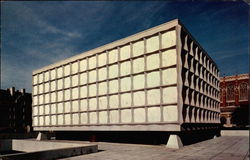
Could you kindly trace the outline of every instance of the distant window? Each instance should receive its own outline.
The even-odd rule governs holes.
[[[223,89],[220,88],[220,100],[222,103],[223,99]]]
[[[248,98],[248,84],[246,83],[240,83],[239,88],[240,92],[239,90],[239,99],[242,100],[247,100]]]
[[[234,85],[228,85],[227,88],[227,100],[229,101],[234,100],[235,95],[234,90]]]

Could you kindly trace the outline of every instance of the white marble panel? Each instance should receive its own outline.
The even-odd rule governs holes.
[[[107,54],[106,53],[102,53],[98,55],[98,65],[99,67],[102,66],[106,65],[107,59]]]
[[[147,70],[151,70],[156,69],[160,67],[160,58],[158,53],[157,53],[155,54],[154,54],[147,56]]]
[[[119,114],[118,110],[114,110],[110,111],[110,123],[119,123]]]
[[[136,106],[140,106],[145,105],[145,92],[144,91],[140,91],[138,92],[134,92],[133,96],[134,98],[134,105]]]
[[[133,73],[137,73],[145,71],[144,70],[144,64],[145,66],[144,62],[144,58],[142,58],[144,57],[133,60]]]
[[[161,94],[160,93],[160,89],[154,89],[152,90],[148,90],[147,94],[148,98],[147,96],[148,102],[149,105],[160,104],[160,98]]]
[[[151,37],[146,40],[147,53],[152,52],[158,50],[159,50],[159,36],[157,35],[158,36]]]
[[[131,78],[129,77],[124,77],[126,78],[122,78],[121,81],[121,91],[124,92],[122,91],[127,91],[131,90]]]
[[[136,108],[138,109],[134,109],[134,122],[137,123],[142,123],[146,121],[145,110],[144,108]]]
[[[135,42],[133,45],[133,56],[138,56],[144,54],[144,42],[142,39],[141,41]]]
[[[130,54],[131,50],[130,49],[130,45],[127,45],[120,48],[120,60],[124,60],[130,58]]]
[[[131,123],[132,117],[131,109],[124,109],[126,110],[121,110],[121,119],[122,123]]]
[[[149,108],[148,109],[148,121],[151,122],[160,122],[160,120],[161,116],[159,115],[161,115],[160,108],[161,107],[151,107]]]

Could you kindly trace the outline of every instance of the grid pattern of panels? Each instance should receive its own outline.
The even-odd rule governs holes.
[[[220,123],[219,116],[219,111],[220,113],[219,106],[220,103],[219,98],[219,71],[215,65],[207,55],[191,38],[184,30],[181,33],[182,48],[181,53],[182,69],[181,74],[183,85],[182,91],[183,103],[183,119],[185,123]]]
[[[176,33],[174,29],[169,31],[156,34],[115,48],[91,55],[65,65],[33,75],[33,126],[65,126],[114,124],[147,123],[169,123],[177,121],[177,83],[176,60]]]

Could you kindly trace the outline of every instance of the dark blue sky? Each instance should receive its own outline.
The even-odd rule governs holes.
[[[207,52],[212,57],[219,67],[221,75],[228,75],[244,73],[248,73],[249,63],[248,51],[249,37],[248,14],[249,6],[243,2],[211,2],[205,1],[201,2],[183,1],[145,1],[95,1],[91,2],[85,1],[77,1],[73,2],[67,1],[58,2],[54,1],[49,2],[47,1],[28,1],[24,2],[1,2],[1,14],[2,32],[1,36],[2,44],[2,88],[7,88],[14,86],[17,88],[26,88],[30,93],[31,89],[31,79],[32,71],[58,61],[111,42],[128,36],[174,19],[178,18]]]

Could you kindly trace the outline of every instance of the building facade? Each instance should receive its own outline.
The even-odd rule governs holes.
[[[238,75],[228,76],[220,78],[220,91],[221,95],[220,97],[221,119],[221,123],[226,127],[241,126],[245,126],[249,124],[249,115],[248,117],[249,111],[249,74],[242,74]]]
[[[44,67],[33,72],[33,122],[34,130],[39,131],[110,131],[177,131],[207,129],[218,128],[220,122],[219,81],[219,71],[217,65],[200,45],[180,22],[179,20],[174,20],[161,25],[100,47],[51,65]]]
[[[17,133],[28,132],[31,130],[32,120],[32,101],[31,94],[25,92],[25,89],[21,89],[20,92],[13,87],[6,90],[0,90],[0,133],[13,133],[13,132]]]

